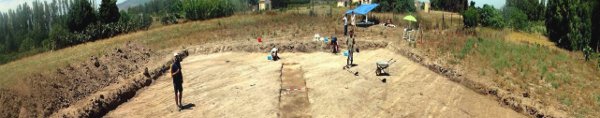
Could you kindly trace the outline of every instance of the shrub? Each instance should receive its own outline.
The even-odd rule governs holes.
[[[463,14],[463,20],[465,27],[469,28],[474,27],[476,27],[478,25],[479,15],[478,10],[477,12],[476,8],[471,7],[467,9]]]
[[[177,19],[175,15],[171,15],[167,14],[168,15],[164,15],[161,19],[161,23],[164,25],[175,24],[177,23]]]
[[[504,17],[506,20],[507,21],[506,24],[511,27],[518,30],[523,31],[524,31],[528,28],[529,24],[528,18],[526,14],[521,10],[514,7],[505,7],[504,10]]]
[[[477,39],[469,38],[471,39],[468,39],[465,45],[460,51],[461,52],[457,52],[459,53],[454,56],[459,59],[463,59],[468,55],[466,54],[470,53],[474,46],[479,41],[477,40],[482,40],[481,38]]]
[[[498,29],[503,28],[504,26],[503,18],[502,17],[500,11],[493,7],[493,6],[485,4],[481,10],[480,12],[480,16],[481,20],[480,21],[482,26],[495,28]]]

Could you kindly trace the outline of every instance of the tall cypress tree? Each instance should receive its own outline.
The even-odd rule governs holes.
[[[600,4],[599,2],[595,2],[594,9],[592,13],[593,13],[591,23],[592,21],[592,42],[591,47],[594,48],[598,53],[600,50]]]
[[[92,7],[89,1],[85,0],[75,0],[70,7],[68,15],[68,27],[70,31],[75,32],[80,32],[84,30],[87,26],[97,21],[96,16]]]
[[[120,16],[119,10],[116,3],[116,0],[102,0],[99,10],[100,21],[101,21],[104,23],[111,23],[116,22],[119,20]]]

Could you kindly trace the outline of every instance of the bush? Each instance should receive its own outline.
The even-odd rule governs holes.
[[[493,7],[493,6],[485,4],[481,10],[480,12],[480,16],[481,20],[480,21],[482,26],[495,28],[498,29],[504,28],[505,25],[504,24],[503,19],[500,13],[500,11]]]
[[[471,7],[467,9],[463,14],[463,21],[466,28],[476,27],[478,24],[479,20],[478,16],[479,18],[479,15],[478,11],[473,7]]]
[[[176,16],[175,15],[171,15],[167,14],[168,15],[164,15],[161,19],[161,23],[164,25],[174,24],[178,23],[177,20]]]
[[[513,28],[521,31],[525,31],[529,26],[529,23],[527,15],[521,10],[517,8],[513,7],[505,7],[504,10],[504,18],[505,18],[507,22],[506,23],[507,25]]]
[[[67,46],[66,45],[66,37],[71,34],[65,28],[59,25],[54,25],[53,27],[52,25],[52,29],[50,32],[48,39],[45,40],[45,42],[44,47],[48,50],[53,50]]]
[[[36,43],[33,41],[35,40],[29,37],[26,37],[28,38],[24,38],[26,39],[22,41],[20,46],[19,49],[20,52],[23,52],[35,49],[36,48],[34,43]]]

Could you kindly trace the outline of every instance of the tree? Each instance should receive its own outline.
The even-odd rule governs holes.
[[[70,31],[75,32],[80,32],[84,30],[87,26],[95,22],[96,22],[96,15],[89,1],[85,0],[75,0],[72,4],[69,10],[68,17],[68,26]]]
[[[448,11],[455,12],[461,12],[465,10],[467,10],[468,6],[468,0],[430,0],[433,9],[435,9]]]
[[[481,20],[480,21],[481,25],[487,27],[497,28],[497,29],[505,27],[504,26],[504,24],[502,16],[499,10],[490,5],[485,4],[481,10],[480,15]]]
[[[542,20],[544,19],[545,1],[545,0],[539,1],[541,0],[506,0],[506,6],[504,7],[512,7],[520,10],[529,16],[531,16],[527,19],[534,21],[532,20]]]
[[[524,30],[528,27],[529,23],[527,15],[524,12],[517,8],[513,7],[505,7],[503,13],[504,13],[504,17],[507,25],[515,29],[523,31]]]
[[[558,0],[550,0],[547,7],[546,14],[546,18],[545,22],[548,36],[552,41],[557,43],[559,47],[561,47],[570,50],[581,50],[586,46],[590,45],[592,36],[592,30],[591,10],[591,6],[594,1],[588,0],[572,0],[568,1]]]
[[[600,3],[598,2],[596,2],[595,5],[593,12],[594,13],[592,16],[592,36],[591,46],[597,52],[599,52],[600,48]]]
[[[381,4],[379,5],[381,6],[377,7],[377,11],[386,12],[393,12],[400,13],[415,12],[416,10],[416,9],[414,5],[414,1],[412,0],[379,0],[374,2]]]
[[[414,3],[414,0],[396,0],[395,3],[394,12],[400,13],[415,12],[416,10]]]
[[[116,0],[102,0],[102,3],[100,4],[99,13],[99,19],[104,23],[111,23],[116,22],[119,20],[120,16],[119,10],[116,3]]]
[[[479,14],[476,8],[474,7],[470,7],[464,12],[463,13],[463,21],[466,28],[476,27],[477,26],[479,21],[478,20]]]

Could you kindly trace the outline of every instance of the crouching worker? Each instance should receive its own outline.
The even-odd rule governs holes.
[[[171,67],[171,76],[173,79],[174,88],[175,96],[175,100],[176,104],[180,111],[182,108],[182,96],[183,86],[182,88],[183,79],[181,69],[180,61],[178,53],[175,53],[174,56],[173,63]]]
[[[337,42],[337,38],[336,37],[332,37],[331,44],[332,49],[332,53],[336,53],[336,55],[339,51],[337,50],[339,50],[339,46]]]
[[[278,55],[278,49],[276,48],[272,48],[272,50],[270,52],[271,56],[274,62],[275,61],[276,61],[280,59]]]

